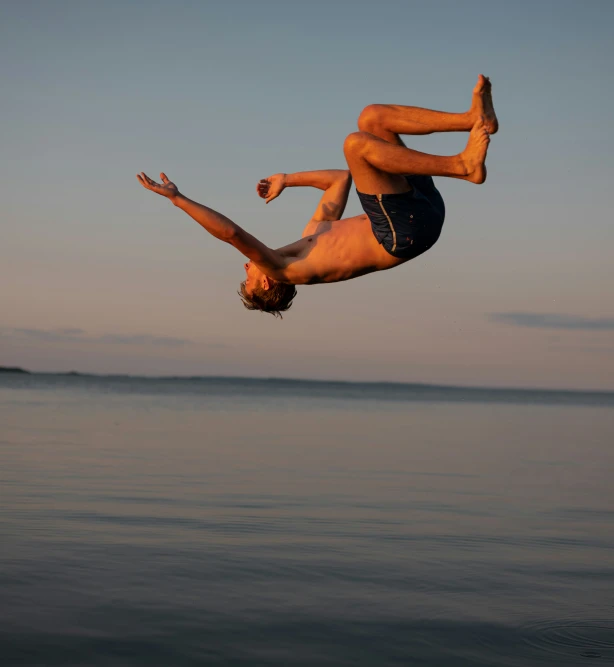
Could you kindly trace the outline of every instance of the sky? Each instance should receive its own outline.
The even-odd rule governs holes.
[[[0,364],[36,370],[144,374],[261,376],[614,390],[614,233],[610,199],[614,181],[612,116],[614,43],[614,4],[611,0],[363,1],[338,0],[114,1],[0,2],[0,147]],[[237,295],[244,259],[231,247],[216,241],[181,211],[139,185],[134,174],[166,172],[185,195],[220,211],[274,248],[296,240],[319,200],[319,190],[292,188],[267,207],[255,194],[256,181],[273,173],[345,167],[342,145],[362,108],[371,103],[407,104],[449,111],[466,111],[478,73],[490,75],[501,128],[490,143],[487,181],[482,187],[451,179],[436,180],[448,208],[442,237],[430,252],[398,268],[343,283],[302,287],[283,321],[244,309]],[[456,154],[465,146],[466,134],[408,137],[407,144],[428,153]],[[362,212],[353,191],[346,214]]]

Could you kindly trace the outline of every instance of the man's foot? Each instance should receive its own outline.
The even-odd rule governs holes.
[[[465,174],[464,179],[480,185],[486,180],[486,169],[485,162],[488,146],[490,141],[489,134],[486,128],[485,119],[482,115],[472,128],[466,148],[459,156],[464,167]]]
[[[473,95],[471,108],[471,112],[476,122],[480,116],[484,116],[485,126],[490,135],[497,132],[499,126],[492,99],[492,85],[489,78],[479,74],[477,83],[473,90]]]

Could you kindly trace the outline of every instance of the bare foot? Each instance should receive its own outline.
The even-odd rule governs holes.
[[[498,120],[494,108],[492,97],[492,85],[489,78],[480,74],[473,92],[471,111],[476,122],[480,116],[484,116],[485,121],[485,126],[490,135],[497,132],[499,127]]]
[[[463,164],[465,172],[465,179],[477,184],[483,183],[486,179],[486,169],[485,162],[488,146],[490,141],[489,134],[485,124],[485,118],[481,115],[472,128],[466,148],[460,155],[460,159]]]

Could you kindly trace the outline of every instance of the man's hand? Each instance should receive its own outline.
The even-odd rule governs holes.
[[[278,197],[285,188],[285,180],[286,174],[280,173],[260,180],[257,186],[257,192],[260,197],[264,199],[266,204]]]
[[[137,178],[142,185],[147,189],[166,197],[173,201],[179,194],[177,186],[172,182],[168,178],[164,173],[159,174],[163,184],[157,183],[151,179],[143,172],[137,174]]]

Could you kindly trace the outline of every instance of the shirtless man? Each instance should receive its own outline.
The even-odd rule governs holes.
[[[287,187],[310,186],[324,191],[315,213],[307,224],[300,240],[278,249],[272,249],[220,213],[186,198],[163,172],[160,185],[141,172],[136,177],[144,187],[166,197],[176,206],[183,210],[215,237],[232,245],[250,261],[245,264],[246,280],[241,284],[239,293],[247,309],[265,311],[277,316],[289,308],[296,293],[295,286],[348,280],[362,275],[395,267],[425,252],[437,241],[442,228],[445,212],[443,201],[432,180],[432,176],[452,177],[480,184],[486,180],[485,160],[490,136],[498,130],[498,122],[494,111],[489,78],[479,75],[469,112],[450,113],[397,105],[370,105],[363,110],[358,119],[358,130],[345,139],[344,152],[350,170],[330,170],[274,175],[260,181],[256,192],[268,204]],[[420,135],[453,131],[470,131],[465,151],[453,156],[438,156],[422,153],[406,147],[398,134]],[[342,219],[353,177],[365,213],[351,218]]]

